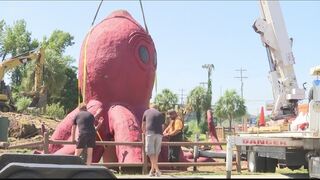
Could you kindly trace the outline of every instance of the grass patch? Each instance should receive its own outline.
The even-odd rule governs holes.
[[[303,168],[302,166],[300,169],[294,170],[293,171],[290,169],[286,167],[287,168],[284,168],[280,169],[282,168],[277,168],[276,171],[277,173],[284,174],[293,174],[291,173],[298,174],[303,174],[308,173],[308,170]]]

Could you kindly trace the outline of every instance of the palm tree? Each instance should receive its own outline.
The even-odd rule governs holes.
[[[187,107],[188,111],[192,111],[196,113],[197,122],[198,128],[199,126],[202,112],[204,112],[208,109],[204,109],[207,103],[206,95],[206,91],[203,87],[199,86],[197,87],[195,87],[190,93],[187,98]]]
[[[232,122],[235,118],[237,118],[241,117],[246,114],[246,107],[243,99],[237,94],[235,90],[227,90],[224,94],[216,103],[214,107],[214,113],[216,116],[217,117],[225,120],[228,119],[229,121],[229,132],[231,132]]]
[[[165,112],[169,110],[174,108],[178,101],[178,96],[170,91],[169,89],[163,89],[159,95],[158,93],[156,97],[155,98],[155,104],[160,108],[158,109],[162,112]]]

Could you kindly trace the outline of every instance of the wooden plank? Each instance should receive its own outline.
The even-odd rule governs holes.
[[[240,146],[236,146],[236,151],[237,149],[236,156],[236,168],[238,173],[241,173],[241,157],[240,153],[241,151],[241,147]]]
[[[25,148],[29,148],[34,147],[41,146],[43,145],[43,141],[40,141],[38,142],[27,143],[23,144],[11,145],[6,149],[14,149]]]
[[[10,143],[8,142],[0,142],[0,149],[3,149],[1,148],[6,149],[10,146]]]
[[[275,126],[268,126],[264,127],[250,127],[248,128],[248,132],[252,133],[256,133],[260,132],[258,133],[271,132],[281,132],[289,129],[287,128],[289,127]]]
[[[171,145],[182,146],[206,145],[226,145],[226,142],[215,142],[217,143],[209,142],[162,142],[162,145],[165,146]],[[137,146],[141,146],[143,145],[142,141],[140,142],[124,142],[106,141],[96,141],[96,145],[110,145],[114,146],[119,145],[126,145]],[[70,141],[64,140],[49,140],[49,144],[75,144],[75,143]]]
[[[225,166],[225,162],[188,162],[159,162],[158,165],[160,167],[166,166],[177,167],[177,166],[181,167],[186,166]],[[92,163],[92,165],[98,165],[110,167],[120,167],[118,166],[125,167],[143,167],[143,163],[124,163],[110,162],[108,163]],[[237,164],[236,162],[232,162],[232,165],[236,165]]]
[[[179,167],[184,166],[225,166],[225,162],[159,162],[158,165],[159,167],[164,166],[181,166]],[[234,165],[236,165],[236,162],[231,163]]]
[[[49,133],[48,132],[44,132],[44,142],[43,140],[44,145],[43,143],[44,154],[48,154],[49,152]]]
[[[143,167],[143,163],[123,163],[111,162],[109,163],[92,163],[92,165],[98,165],[110,167],[117,167],[121,166],[122,167]]]

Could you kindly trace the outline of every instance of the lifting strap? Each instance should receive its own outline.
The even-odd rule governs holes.
[[[87,45],[89,37],[93,28],[92,28],[93,26],[99,11],[102,4],[103,0],[101,0],[100,5],[99,3],[98,9],[97,9],[93,20],[87,37],[85,42],[84,53],[84,59],[83,68],[83,72],[82,77],[83,75],[82,81],[83,79],[82,88],[82,101],[85,102],[85,95],[86,85],[87,67]],[[81,94],[80,87],[81,87],[80,80],[80,76],[78,79],[78,104],[80,104],[81,98]]]
[[[144,22],[145,28],[148,35],[149,33],[146,21],[144,12],[142,2],[143,1],[139,0],[140,4],[140,6]],[[155,78],[154,82],[155,92],[157,96],[157,71],[155,71]]]
[[[149,34],[146,22],[143,8],[141,0],[139,0],[142,13],[145,27],[147,34]]]

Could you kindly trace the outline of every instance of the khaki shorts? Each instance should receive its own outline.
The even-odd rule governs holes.
[[[153,155],[151,154],[159,155],[160,151],[161,151],[162,135],[158,134],[147,134],[146,137],[146,145],[145,150],[147,155]]]

